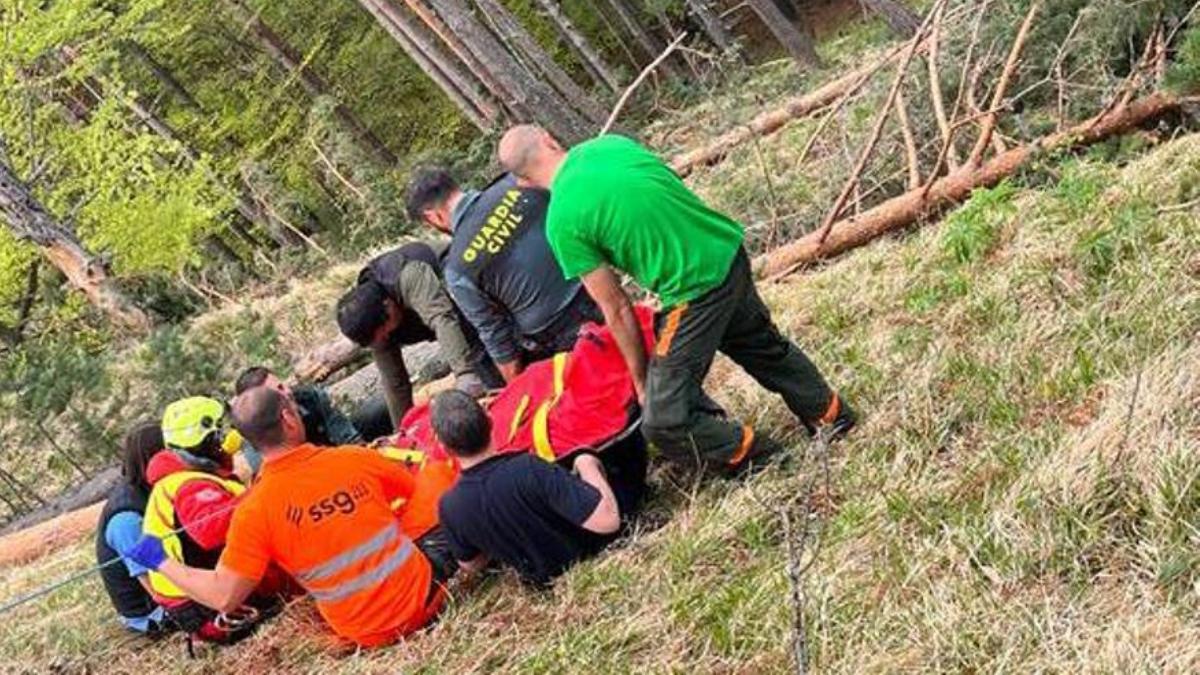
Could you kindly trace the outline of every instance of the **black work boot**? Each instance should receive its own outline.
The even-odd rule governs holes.
[[[845,436],[856,426],[858,419],[857,414],[852,407],[848,404],[838,394],[839,402],[839,412],[833,421],[829,426],[829,436],[831,440],[839,439]]]
[[[834,414],[833,421],[817,420],[800,420],[810,437],[816,437],[819,430],[827,428],[827,436],[829,440],[836,440],[845,436],[856,426],[858,419],[857,413],[844,400],[840,395],[835,393],[828,412]]]
[[[781,445],[772,439],[762,434],[756,434],[750,448],[745,457],[735,464],[725,466],[725,474],[730,477],[740,477],[755,473],[783,457]]]

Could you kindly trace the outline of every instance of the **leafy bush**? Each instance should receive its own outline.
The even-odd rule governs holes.
[[[1174,60],[1168,69],[1165,84],[1171,90],[1179,94],[1191,94],[1200,89],[1200,27],[1191,27],[1185,31],[1179,40]]]

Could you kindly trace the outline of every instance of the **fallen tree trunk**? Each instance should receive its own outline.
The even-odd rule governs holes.
[[[336,339],[315,348],[303,356],[294,366],[293,377],[299,382],[322,382],[334,373],[343,369],[357,361],[366,358],[366,350],[340,334]]]
[[[1033,158],[1045,152],[1092,144],[1125,132],[1179,109],[1185,103],[1197,99],[1182,99],[1166,93],[1159,92],[1036,141],[1009,149],[978,166],[965,165],[923,187],[911,190],[881,203],[857,215],[843,219],[833,224],[822,243],[820,231],[815,231],[755,259],[754,270],[758,278],[774,279],[791,273],[803,266],[857,247],[885,234],[914,224],[927,215],[967,199],[974,189],[992,187],[1024,166]]]
[[[319,383],[329,380],[341,383],[341,379],[332,376],[350,367],[369,360],[369,351],[357,345],[340,334],[336,339],[314,348],[297,361],[293,369],[293,380],[304,383]],[[403,347],[404,360],[411,376],[420,382],[436,379],[448,372],[435,341]],[[361,371],[374,371],[374,365],[369,365],[343,379],[350,379],[356,376],[369,378],[361,381],[366,386],[372,386],[378,374],[366,376]],[[346,384],[353,389],[352,383]]]
[[[790,98],[781,107],[759,114],[748,123],[726,132],[702,147],[678,154],[671,158],[669,164],[678,175],[685,178],[694,168],[718,163],[731,149],[756,137],[766,136],[778,131],[791,121],[814,113],[830,105],[862,84],[875,72],[900,56],[902,49],[898,47],[876,62],[855,70],[808,93]],[[918,54],[926,49],[927,42],[923,42],[918,48]]]

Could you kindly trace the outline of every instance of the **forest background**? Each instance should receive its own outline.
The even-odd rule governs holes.
[[[419,234],[403,213],[403,186],[413,167],[434,163],[450,166],[466,184],[480,185],[493,177],[492,148],[505,123],[536,120],[572,142],[597,132],[622,89],[678,34],[690,30],[689,40],[640,86],[618,128],[630,134],[643,122],[699,102],[740,76],[736,70],[766,67],[772,76],[756,100],[798,87],[824,66],[813,45],[814,30],[830,34],[851,26],[860,45],[887,32],[886,24],[863,24],[864,6],[872,5],[904,33],[916,29],[917,10],[894,2],[736,3],[616,0],[596,3],[577,0],[289,2],[134,0],[11,0],[0,11],[4,33],[0,51],[0,205],[5,206],[0,250],[0,520],[10,520],[113,464],[124,429],[181,395],[222,392],[231,374],[248,363],[267,363],[287,373],[315,336],[328,337],[328,317],[302,314],[283,324],[254,310],[255,300],[279,295],[289,283]],[[192,330],[193,319],[219,306],[225,311],[202,330]],[[799,59],[795,67],[775,59],[790,54]]]
[[[0,520],[14,520],[113,466],[124,430],[184,394],[223,393],[235,372],[257,362],[307,378],[303,355],[335,336],[327,308],[364,256],[424,233],[403,214],[403,186],[413,168],[434,163],[450,167],[467,184],[482,185],[496,173],[491,153],[498,134],[511,121],[537,121],[571,143],[603,128],[617,100],[624,108],[615,128],[648,141],[703,185],[704,167],[728,156],[743,169],[707,196],[748,224],[752,253],[768,252],[815,229],[827,237],[835,216],[867,209],[976,158],[983,151],[961,133],[951,143],[946,109],[953,102],[952,124],[986,127],[995,154],[1153,90],[1187,92],[1196,78],[1198,43],[1191,2],[1091,0],[981,2],[624,0],[368,0],[325,3],[143,0],[10,0],[2,10],[0,130],[0,388]],[[759,115],[824,82],[843,83],[830,113],[804,121],[793,130],[801,152],[769,158],[757,140]],[[912,66],[906,53],[900,72],[914,71],[901,88],[879,64],[893,65],[906,43],[927,51],[931,24],[939,34],[942,68]],[[299,280],[324,278],[324,298],[287,298]],[[1134,134],[1107,146],[1117,155],[1135,153],[1147,136]],[[784,107],[771,131],[814,110]],[[322,378],[360,362],[347,359],[317,370]],[[1025,42],[1016,68],[1006,49]],[[628,101],[621,94],[638,78]]]

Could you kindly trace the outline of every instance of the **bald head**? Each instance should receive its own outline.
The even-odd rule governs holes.
[[[499,163],[508,171],[514,174],[525,184],[548,189],[565,156],[565,152],[559,143],[546,131],[538,125],[525,124],[512,127],[501,137],[497,152]]]
[[[290,447],[305,442],[304,429],[291,400],[285,393],[274,387],[259,385],[246,390],[235,398],[232,404],[232,414],[234,425],[243,436],[260,451],[266,452],[283,447]]]

